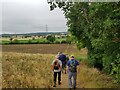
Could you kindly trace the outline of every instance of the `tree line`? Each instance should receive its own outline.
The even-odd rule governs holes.
[[[55,37],[55,35],[47,35],[46,37],[38,38],[34,37],[26,38],[22,38],[22,39],[10,37],[9,40],[2,40],[2,42],[0,44],[4,45],[11,44],[71,44],[72,42],[71,38],[69,36],[59,37]]]

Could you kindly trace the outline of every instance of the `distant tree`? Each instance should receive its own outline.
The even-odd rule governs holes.
[[[52,42],[56,41],[55,40],[55,36],[49,35],[45,38],[49,41]]]
[[[24,36],[24,38],[27,38],[29,36]]]
[[[32,40],[35,40],[35,37],[32,37]]]
[[[29,38],[28,43],[31,44],[31,40]]]
[[[61,43],[62,44],[64,44],[68,42],[66,40],[62,40]]]
[[[14,39],[13,43],[16,44],[18,44],[20,42],[16,39]]]
[[[13,38],[11,37],[9,40],[12,42]]]

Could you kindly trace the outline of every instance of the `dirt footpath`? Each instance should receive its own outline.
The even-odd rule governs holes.
[[[54,87],[54,90],[57,90],[57,88],[60,88],[61,89],[61,88],[66,88],[67,90],[69,90],[69,83],[68,83],[68,74],[64,74],[63,72],[61,76],[61,85],[58,85],[58,83],[56,83],[56,87]],[[77,87],[78,85],[76,86]],[[68,89],[67,88],[68,88]]]

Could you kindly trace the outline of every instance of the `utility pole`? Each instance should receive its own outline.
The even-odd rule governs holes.
[[[48,27],[46,23],[46,32],[48,32]]]

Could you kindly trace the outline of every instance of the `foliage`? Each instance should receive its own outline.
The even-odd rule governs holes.
[[[60,41],[55,40],[57,41],[53,42],[56,44],[60,44]]]
[[[55,38],[55,40],[56,41],[52,42],[49,41],[45,39],[47,38],[37,38],[33,40],[32,38],[27,38],[17,39],[17,43],[16,40],[14,43],[14,40],[10,41],[11,40],[7,40],[9,39],[7,38],[0,40],[1,41],[0,44],[4,45],[11,44],[61,44],[62,41],[62,44],[65,43],[63,44],[68,43],[70,44],[71,42],[68,38],[68,37],[65,38]],[[64,40],[65,42],[66,43],[63,42]]]
[[[35,37],[32,37],[32,40],[35,40]]]
[[[62,40],[61,43],[62,44],[63,43],[67,43],[67,41],[66,40]]]
[[[28,43],[31,44],[31,40],[29,38]]]
[[[49,35],[48,35],[46,39],[51,42],[54,42],[55,40],[55,36]]]
[[[66,37],[66,41],[69,45],[70,44],[74,43],[74,38],[72,36],[68,36]]]
[[[74,36],[75,43],[76,43],[79,48],[80,49],[86,47],[88,50],[88,61],[90,65],[99,68],[100,70],[104,70],[104,71],[109,74],[114,71],[118,73],[115,74],[120,77],[120,72],[119,74],[118,69],[114,69],[114,68],[118,68],[120,64],[116,64],[115,61],[119,61],[118,55],[119,57],[120,53],[120,12],[120,2],[108,3],[83,3],[75,2],[77,3],[67,2],[49,2],[51,9],[52,10],[57,7],[61,8],[67,20],[67,23],[68,29],[72,36]],[[120,79],[117,78],[116,80],[119,81]],[[111,63],[113,63],[112,67],[111,68]]]
[[[10,43],[16,44],[20,42],[16,39],[14,39],[13,42]]]
[[[8,39],[12,42],[13,38]]]

